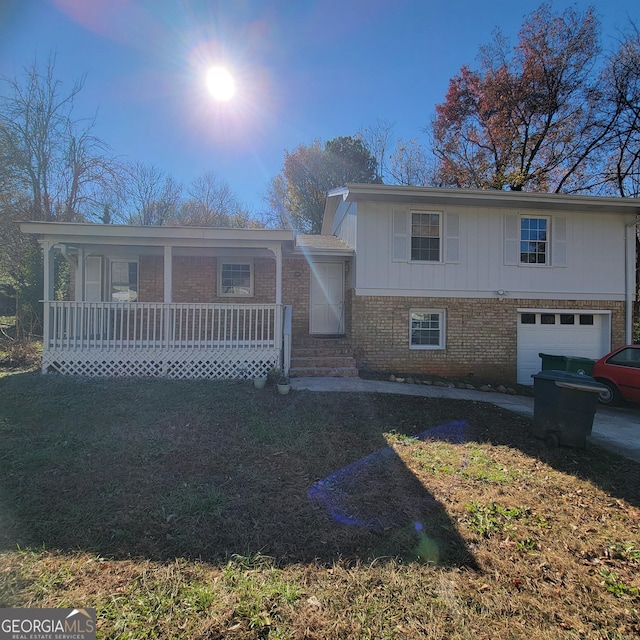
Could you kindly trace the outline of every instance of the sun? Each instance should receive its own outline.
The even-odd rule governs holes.
[[[231,100],[235,94],[236,87],[235,82],[233,77],[227,69],[223,67],[216,66],[209,69],[207,73],[207,85],[210,93],[214,99],[225,102]]]

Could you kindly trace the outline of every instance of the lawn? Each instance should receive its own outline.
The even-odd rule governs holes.
[[[640,636],[640,465],[590,445],[585,450],[553,449],[531,436],[529,420],[487,404],[391,395],[295,393],[280,397],[272,387],[256,391],[250,383],[72,378],[30,372],[0,377],[0,607],[96,607],[99,638],[353,638],[620,639]]]

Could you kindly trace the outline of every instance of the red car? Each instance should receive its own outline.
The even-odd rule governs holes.
[[[592,377],[607,387],[608,391],[600,393],[599,398],[600,403],[611,406],[618,404],[622,400],[640,403],[640,344],[628,345],[615,350],[599,359],[594,365]]]

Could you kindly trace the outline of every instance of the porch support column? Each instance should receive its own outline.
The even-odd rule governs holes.
[[[85,301],[85,285],[84,287],[85,276],[84,247],[78,247],[77,262],[75,273],[75,301]]]
[[[275,303],[278,305],[282,305],[282,250],[281,245],[276,245],[272,250],[274,254],[276,261],[276,286],[275,297],[276,295]]]
[[[55,278],[54,255],[54,244],[48,241],[43,241],[42,245],[43,247],[44,280],[43,295],[43,350],[48,352],[51,336],[50,330],[51,322],[50,314],[51,312],[49,302],[54,300],[54,284]],[[46,371],[43,358],[42,373]]]
[[[172,303],[172,246],[164,246],[164,303]]]
[[[43,243],[44,259],[44,280],[43,301],[52,301],[54,298],[54,277],[55,273],[54,264],[54,244],[45,240]]]

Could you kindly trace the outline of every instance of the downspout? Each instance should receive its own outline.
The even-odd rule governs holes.
[[[637,216],[634,220],[625,225],[625,343],[630,345],[633,341],[633,304],[636,294],[636,245],[637,227],[640,223],[640,217]],[[633,227],[633,234],[629,231]]]

